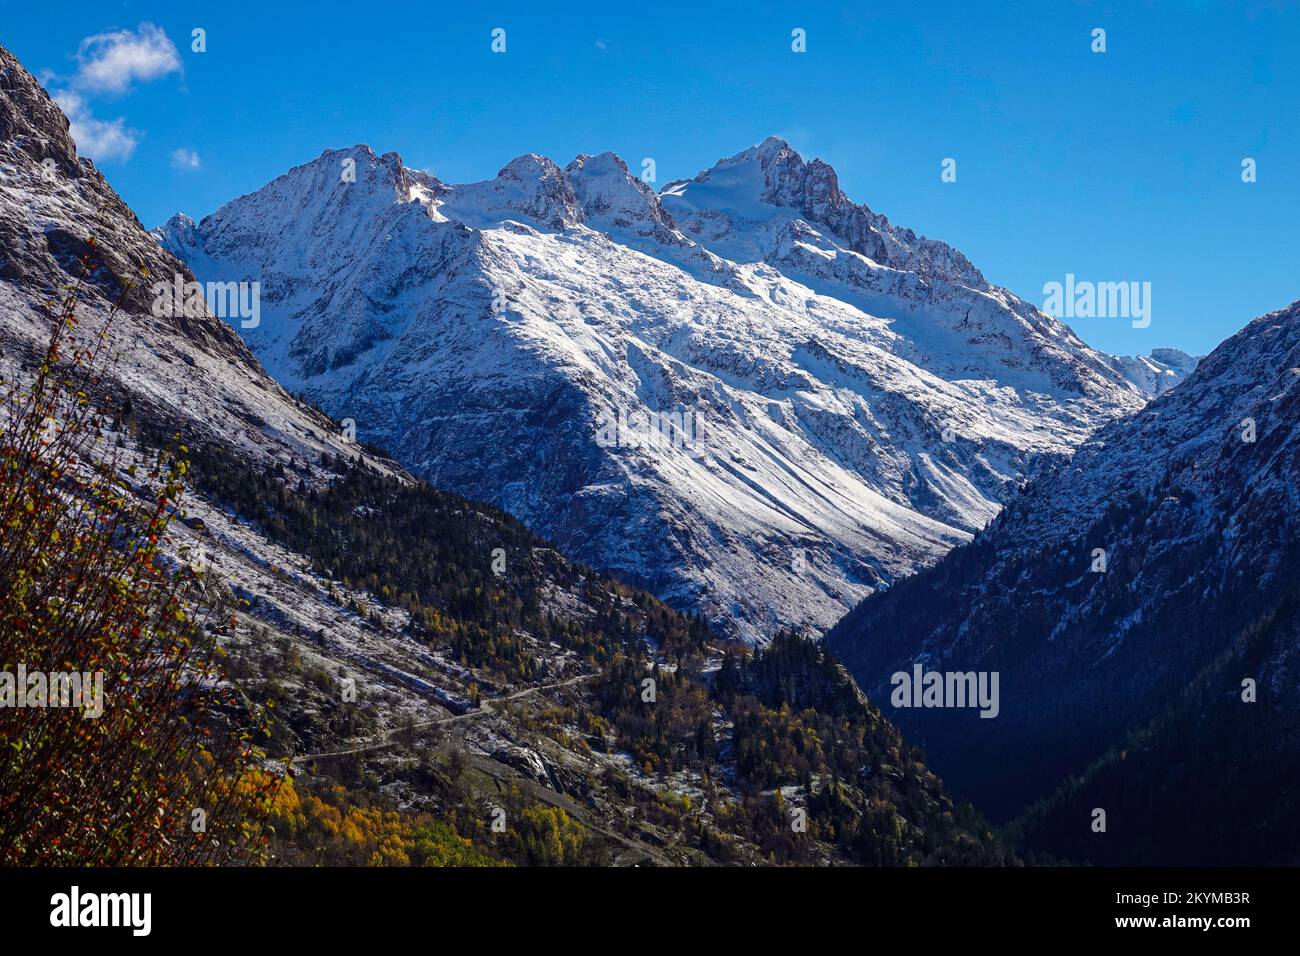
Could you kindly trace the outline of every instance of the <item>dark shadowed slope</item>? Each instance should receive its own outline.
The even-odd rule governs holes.
[[[985,531],[929,569],[863,602],[829,633],[827,641],[889,715],[912,733],[952,785],[994,815],[1011,815],[1112,749],[1129,751],[1104,768],[1110,793],[1144,794],[1143,814],[1170,824],[1176,804],[1197,799],[1200,811],[1215,814],[1249,808],[1275,829],[1296,780],[1271,777],[1295,762],[1296,638],[1292,605],[1300,553],[1298,536],[1297,439],[1300,434],[1300,303],[1255,320],[1206,358],[1186,381],[1133,416],[1105,427],[1066,465],[1030,484]],[[981,719],[971,710],[888,707],[891,674],[916,662],[936,671],[999,671],[1001,711],[997,719]],[[1257,681],[1258,703],[1242,702],[1242,680]],[[1130,740],[1128,732],[1145,727],[1148,733]],[[1242,778],[1227,787],[1224,775]]]

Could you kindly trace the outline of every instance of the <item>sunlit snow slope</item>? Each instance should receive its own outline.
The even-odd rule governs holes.
[[[868,592],[933,561],[987,522],[1027,471],[1070,452],[1094,427],[1141,406],[1154,388],[1133,381],[1120,361],[1088,348],[1063,324],[987,281],[960,252],[896,226],[841,194],[833,169],[772,138],[656,195],[614,155],[580,156],[563,169],[542,156],[520,156],[488,182],[450,186],[363,146],[328,152],[196,223],[178,215],[155,234],[203,279],[261,282],[262,324],[241,333],[284,387],[302,392],[436,485],[503,506],[573,556],[617,573],[747,638],[762,641],[784,624],[822,631]],[[619,416],[688,412],[704,425],[652,448],[608,427]]]

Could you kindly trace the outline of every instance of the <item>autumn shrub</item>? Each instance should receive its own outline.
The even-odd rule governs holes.
[[[505,865],[459,834],[449,822],[421,812],[404,812],[362,802],[337,783],[323,787],[320,793],[299,794],[291,779],[266,774],[255,786],[270,789],[269,822],[274,835],[273,846],[277,862],[304,865],[483,867]]]
[[[95,302],[104,317],[83,330],[78,317],[97,297],[92,279],[103,269],[93,236],[81,261],[81,278],[45,305],[54,322],[46,351],[35,368],[0,386],[0,748],[0,861],[10,865],[171,865],[244,861],[256,852],[267,790],[247,774],[262,758],[253,745],[257,716],[219,673],[216,635],[233,622],[215,619],[204,597],[204,580],[180,552],[167,553],[168,529],[186,488],[185,448],[136,454],[111,427],[118,414],[108,383],[113,325],[135,280],[118,282],[123,294],[116,303]],[[85,674],[102,681],[102,708],[67,706],[67,694],[41,693],[41,674]]]

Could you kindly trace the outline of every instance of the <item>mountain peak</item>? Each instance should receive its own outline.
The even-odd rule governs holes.
[[[182,261],[190,260],[193,252],[201,243],[198,224],[189,216],[181,212],[177,212],[162,225],[150,230],[150,234],[157,240],[162,247]]]
[[[803,220],[840,246],[881,265],[916,274],[925,280],[944,279],[985,291],[991,288],[980,272],[963,254],[944,243],[917,236],[912,230],[895,226],[864,204],[856,204],[841,190],[835,168],[821,159],[806,160],[784,140],[771,135],[760,143],[723,160],[689,180],[680,180],[667,185],[661,195],[667,209],[679,223],[693,221],[700,228],[683,230],[694,238],[717,237],[722,219],[733,224],[777,223],[784,219],[791,229],[775,230],[793,238],[807,230],[794,221]]]
[[[71,178],[81,178],[81,162],[89,164],[89,160],[79,160],[75,144],[69,132],[69,121],[57,104],[41,85],[8,50],[0,45],[0,143],[24,153],[32,162],[40,164],[52,159],[60,172]]]
[[[409,192],[412,171],[407,169],[400,155],[395,150],[379,154],[367,144],[358,144],[347,148],[324,150],[318,160],[306,165],[324,168],[327,174],[337,174],[341,182],[357,182],[369,179],[386,188],[390,187],[402,197]]]
[[[1130,381],[1148,395],[1155,396],[1162,394],[1181,382],[1194,371],[1201,359],[1176,348],[1153,348],[1148,355],[1123,356],[1119,355],[1112,356],[1112,364]]]
[[[1193,356],[1180,349],[1170,347],[1152,348],[1149,356],[1158,362],[1175,369],[1185,374],[1189,374],[1199,361],[1201,357]]]
[[[546,156],[534,153],[527,153],[519,156],[507,163],[498,173],[498,179],[513,179],[518,180],[558,178],[562,178],[563,174],[558,165]]]
[[[691,183],[716,182],[720,177],[735,187],[743,183],[749,190],[748,199],[776,206],[805,210],[805,193],[810,190],[819,201],[848,202],[838,188],[837,175],[832,167],[819,159],[808,162],[786,141],[776,136],[769,136],[760,143],[749,147],[730,157],[720,160],[712,167],[700,173]],[[685,181],[670,184],[675,187]]]
[[[596,155],[583,153],[578,155],[565,169],[567,174],[571,174],[576,171],[583,171],[600,174],[615,172],[630,176],[629,168],[624,160],[612,151],[606,151]]]
[[[773,135],[767,137],[759,144],[752,146],[733,157],[732,160],[737,160],[743,157],[750,157],[759,159],[765,166],[771,162],[791,158],[802,161],[802,157],[790,145],[787,141],[779,137]]]
[[[671,229],[675,228],[672,219],[664,209],[658,196],[640,179],[631,174],[625,162],[613,152],[606,151],[595,156],[580,154],[566,167],[565,172],[581,205],[585,218],[594,225],[608,224],[618,228],[626,228],[637,223],[647,223]]]
[[[535,153],[528,153],[517,157],[505,165],[493,180],[450,187],[449,194],[441,205],[442,214],[450,218],[471,222],[520,216],[546,227],[561,230],[581,223],[583,218],[580,204],[563,170],[549,158]]]

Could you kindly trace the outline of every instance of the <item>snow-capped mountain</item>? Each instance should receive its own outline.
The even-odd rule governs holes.
[[[179,215],[155,233],[204,280],[261,282],[261,325],[241,331],[262,362],[286,388],[303,393],[434,484],[500,505],[577,557],[609,569],[750,639],[763,640],[784,624],[823,630],[864,595],[931,562],[988,522],[1020,479],[1043,461],[1065,456],[1098,425],[1141,406],[1149,394],[1057,320],[989,283],[958,251],[900,228],[842,195],[832,169],[770,139],[656,195],[614,155],[580,156],[563,169],[541,155],[520,156],[489,181],[451,186],[364,146],[328,152],[196,223]]]
[[[1146,393],[1153,396],[1162,394],[1186,378],[1195,368],[1200,359],[1181,350],[1172,348],[1156,348],[1148,355],[1124,356],[1111,356],[1111,362],[1122,374]]]
[[[1300,766],[1293,714],[1300,701],[1300,627],[1296,622],[1300,560],[1300,306],[1300,302],[1255,320],[1201,361],[1189,378],[1131,417],[1102,428],[1064,465],[1030,483],[983,533],[917,576],[862,602],[825,639],[875,699],[888,698],[895,672],[999,672],[1001,708],[995,720],[957,709],[882,708],[912,734],[947,780],[992,813],[1011,814],[1110,751],[1116,789],[1127,791],[1128,811],[1157,825],[1175,809],[1150,799],[1161,774],[1168,774],[1161,799],[1192,806],[1192,795],[1177,796],[1179,786],[1195,787],[1201,810],[1218,774],[1230,771],[1214,762],[1253,754],[1270,766]],[[1142,859],[1141,828],[1130,820],[1129,858]],[[1260,819],[1260,834],[1284,815],[1279,804]],[[1137,758],[1153,750],[1166,754],[1143,773]],[[1190,813],[1183,840],[1207,821]],[[1256,688],[1249,703],[1243,697],[1247,678]],[[1116,860],[1122,855],[1113,847],[1097,858]],[[1212,812],[1221,820],[1229,803],[1220,801]],[[1241,773],[1270,773],[1262,765]],[[1074,834],[1086,838],[1086,822]]]

